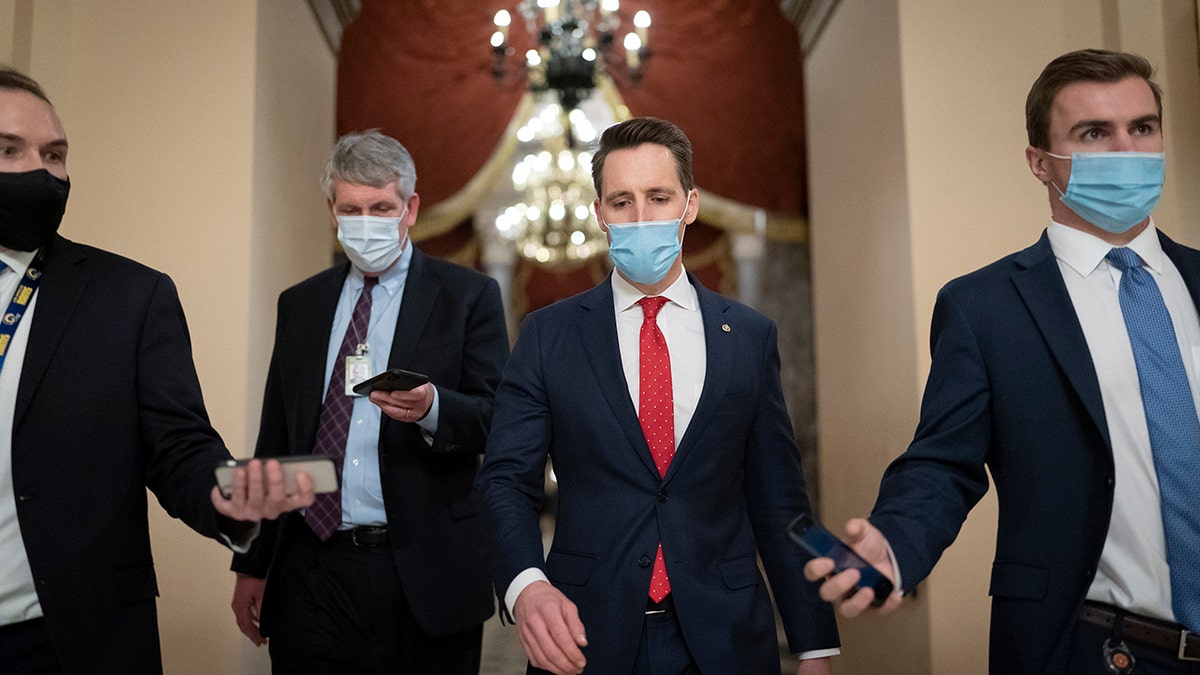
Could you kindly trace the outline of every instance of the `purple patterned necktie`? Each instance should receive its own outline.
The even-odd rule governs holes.
[[[345,357],[356,352],[358,345],[366,341],[371,313],[372,291],[378,281],[378,277],[365,277],[363,289],[354,307],[352,317],[334,361],[333,368],[323,406],[314,446],[313,453],[330,457],[334,461],[337,475],[341,476],[354,398],[345,394]],[[317,495],[313,504],[306,509],[305,520],[316,535],[323,541],[328,539],[341,523],[341,495],[340,489],[335,492]]]

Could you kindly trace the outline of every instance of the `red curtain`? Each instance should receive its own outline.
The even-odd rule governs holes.
[[[702,189],[750,206],[790,216],[806,216],[806,198],[802,66],[797,30],[782,14],[775,0],[623,0],[619,14],[623,22],[608,58],[609,71],[632,115],[658,116],[678,124],[693,142],[695,179]],[[344,31],[338,68],[337,133],[377,128],[403,142],[415,159],[423,209],[456,194],[478,172],[500,142],[527,86],[519,66],[532,41],[512,0],[363,0],[361,13]],[[685,242],[685,262],[707,285],[729,291],[735,277],[728,272],[727,242],[720,231],[700,232],[706,225],[698,223]],[[621,39],[638,9],[647,9],[653,18],[641,80],[629,81]],[[513,47],[506,76],[500,83],[493,77],[492,18],[498,9],[508,9],[514,16],[508,40]],[[560,291],[566,295],[589,286],[597,273],[590,267],[587,273],[521,270],[520,279],[528,279],[530,288],[543,285],[548,275],[559,281],[574,280]],[[452,244],[422,241],[423,247],[453,258]],[[528,297],[529,310],[549,300]],[[462,232],[451,233],[455,242],[463,240]]]

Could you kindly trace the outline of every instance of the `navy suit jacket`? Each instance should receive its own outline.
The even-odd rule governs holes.
[[[946,285],[938,295],[931,328],[932,363],[915,438],[906,452],[886,471],[871,519],[893,546],[907,590],[925,578],[988,486],[986,466],[995,482],[999,504],[998,534],[990,588],[992,600],[990,665],[993,673],[1062,673],[1078,610],[1095,573],[1106,536],[1113,503],[1114,465],[1099,385],[1088,347],[1046,234],[1035,245]],[[1200,298],[1200,252],[1178,245],[1160,233],[1163,249],[1178,268],[1193,298]]]
[[[478,499],[472,488],[492,415],[493,398],[508,351],[508,339],[498,285],[485,275],[414,250],[387,366],[426,373],[440,394],[438,430],[431,444],[425,442],[418,424],[398,422],[382,414],[379,445],[381,480],[392,549],[402,590],[421,629],[430,636],[444,636],[478,626],[495,611],[488,578]],[[265,457],[312,453],[324,397],[327,350],[337,302],[350,265],[345,264],[325,271],[284,291],[279,298],[275,343],[266,385],[256,456]],[[275,619],[271,570],[273,558],[284,555],[297,528],[308,528],[300,514],[290,514],[267,526],[248,554],[234,556],[233,570],[267,579],[261,626],[267,636]]]
[[[517,573],[533,566],[544,570],[552,583],[577,605],[587,633],[588,673],[629,673],[639,643],[654,557],[661,539],[677,612],[689,647],[702,671],[723,674],[779,672],[780,662],[773,613],[755,553],[762,555],[793,651],[835,647],[839,643],[832,612],[802,575],[804,557],[785,532],[790,519],[809,508],[791,423],[783,403],[775,324],[748,308],[706,290],[693,278],[703,318],[708,368],[698,406],[664,478],[660,478],[649,451],[623,373],[618,347],[611,280],[527,317],[497,395],[496,412],[479,483],[491,519],[496,551],[495,586],[501,597]],[[545,558],[538,522],[547,454],[551,457],[558,484],[558,507],[552,548]]]
[[[146,488],[152,490],[167,512],[208,537],[218,538],[217,514],[210,501],[215,467],[230,455],[208,421],[194,364],[185,319],[174,285],[167,276],[128,259],[57,237],[48,245],[17,394],[13,423],[12,478],[19,523],[45,621],[57,656],[66,672],[161,672],[155,604],[157,589],[148,530]]]

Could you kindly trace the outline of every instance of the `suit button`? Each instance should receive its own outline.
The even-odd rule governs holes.
[[[648,556],[644,555],[638,558],[638,563],[639,567],[645,568],[650,566],[654,560]]]
[[[666,490],[661,490],[657,496],[657,500],[662,503],[666,503],[669,498],[668,494]]]
[[[1106,485],[1110,488],[1114,486],[1114,479],[1112,476],[1108,476],[1106,480]]]
[[[22,494],[17,497],[18,501],[24,502],[28,501],[32,499],[32,495],[28,494]]]

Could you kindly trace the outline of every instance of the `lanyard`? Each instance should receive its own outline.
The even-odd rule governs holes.
[[[6,311],[0,319],[0,369],[2,369],[8,349],[20,322],[38,286],[42,274],[40,253],[32,261],[22,276],[21,280],[15,291]]]

